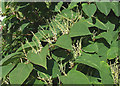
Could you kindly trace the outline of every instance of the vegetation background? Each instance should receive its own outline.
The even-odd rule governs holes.
[[[0,62],[0,67],[2,70],[2,75],[0,75],[0,78],[2,82],[2,85],[9,84],[9,85],[18,84],[29,84],[33,85],[37,84],[48,85],[66,85],[68,84],[81,85],[85,84],[90,85],[111,85],[115,84],[116,86],[120,84],[120,74],[119,76],[120,66],[119,44],[120,22],[119,24],[120,16],[119,18],[120,13],[118,9],[120,5],[120,2],[1,2],[2,16],[6,16],[1,23],[3,27],[2,32],[2,49],[1,53],[2,55],[2,59]]]

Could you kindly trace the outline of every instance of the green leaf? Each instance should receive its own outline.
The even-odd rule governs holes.
[[[95,43],[91,44],[87,45],[89,46],[83,47],[83,50],[86,52],[91,52],[92,53],[97,51],[98,49],[97,45],[95,44],[97,43]]]
[[[46,61],[46,57],[48,53],[48,45],[46,45],[43,49],[42,47],[42,51],[38,54],[35,53],[31,51],[28,52],[27,57],[32,63],[42,66],[47,69]]]
[[[69,9],[64,9],[66,10],[61,10],[63,11],[59,14],[62,16],[59,16],[67,19],[74,19],[76,17],[76,13],[73,11]]]
[[[99,2],[96,2],[96,4],[99,10],[107,16],[109,13],[111,9],[110,3],[112,2],[101,2],[103,3]]]
[[[112,59],[116,58],[118,55],[118,47],[111,47],[107,52],[107,58],[111,60]]]
[[[105,84],[114,84],[114,83],[111,73],[109,65],[105,62],[103,61],[100,62],[101,68],[100,74],[102,81],[102,83]]]
[[[52,71],[52,77],[54,78],[58,76],[56,75],[61,75],[61,73],[57,62],[54,61],[54,65]]]
[[[80,21],[76,23],[71,27],[70,32],[70,37],[74,37],[78,36],[89,35],[91,34],[88,28],[88,26],[89,26],[86,22],[82,21],[82,18]]]
[[[72,9],[72,8],[76,7],[78,2],[71,2],[68,7],[68,9]]]
[[[80,63],[85,64],[89,66],[97,69],[98,70],[100,70],[100,60],[98,55],[92,55],[84,53],[83,52],[82,56],[78,57],[75,62],[76,63]]]
[[[10,83],[13,84],[21,84],[26,80],[33,69],[33,68],[32,64],[27,64],[19,63],[15,69],[11,72],[9,76],[10,80]]]
[[[60,76],[60,80],[61,80],[63,84],[90,84],[89,80],[88,79],[84,74],[80,72],[75,70],[70,70],[72,71],[69,71],[67,76]]]
[[[119,16],[119,9],[118,9],[120,5],[120,3],[118,2],[112,2],[111,5],[111,7],[114,12],[116,16]]]
[[[106,25],[98,19],[96,19],[96,21],[95,26],[103,30],[107,30]]]
[[[87,15],[90,17],[93,16],[96,11],[96,7],[95,4],[89,4],[91,5],[87,4],[82,6],[83,8],[82,7],[83,10],[86,14]]]
[[[4,65],[8,64],[14,60],[13,56],[14,57],[18,55],[22,55],[22,53],[20,52],[15,52],[17,53],[13,53],[9,55],[5,56],[5,58],[3,58],[0,62],[2,63],[0,65]]]
[[[70,37],[70,36],[65,34],[65,35],[60,36],[57,41],[55,45],[59,46],[59,47],[67,49],[72,50],[72,41]]]
[[[25,23],[20,26],[20,28],[22,32],[25,28],[26,27],[30,24],[29,23]]]
[[[4,78],[13,68],[13,67],[16,65],[11,64],[4,66],[0,66],[0,69],[2,69],[2,75],[1,73],[0,77]]]
[[[57,12],[61,10],[60,9],[62,6],[63,2],[59,2],[55,7],[55,11]]]

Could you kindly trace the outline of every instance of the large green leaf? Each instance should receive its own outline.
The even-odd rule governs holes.
[[[110,2],[97,2],[96,4],[99,10],[106,15],[108,15],[111,9],[110,4],[112,3]]]
[[[70,36],[65,34],[65,35],[60,36],[57,41],[55,45],[59,46],[59,47],[67,49],[72,50],[72,41],[70,37]]]
[[[83,10],[86,14],[87,15],[90,17],[93,16],[96,11],[96,7],[95,4],[89,4],[91,5],[87,4],[85,4],[81,7],[84,7],[82,8]]]
[[[83,50],[86,52],[91,52],[92,53],[98,51],[98,47],[97,47],[96,43],[92,43],[92,44],[87,45],[89,46],[83,47]]]
[[[109,65],[105,62],[103,61],[100,62],[101,68],[100,74],[102,81],[102,83],[105,84],[114,84],[114,83],[111,73]]]
[[[89,80],[88,79],[84,74],[80,72],[75,70],[72,70],[68,72],[67,76],[60,76],[60,80],[61,80],[63,84],[90,84]]]
[[[53,78],[59,76],[57,75],[61,75],[61,73],[57,62],[54,61],[54,65],[52,71],[52,76]]]
[[[76,63],[81,63],[89,66],[97,69],[98,70],[100,70],[100,60],[98,55],[92,55],[84,53],[83,52],[82,56],[78,57],[75,62]]]
[[[117,57],[118,55],[118,47],[111,47],[107,52],[107,58],[109,59],[113,59]]]
[[[76,23],[71,27],[70,32],[70,37],[74,37],[78,36],[89,35],[91,34],[88,28],[89,26],[89,24],[85,23],[87,22],[82,21],[82,18],[80,21]]]
[[[99,29],[106,30],[107,30],[106,25],[98,19],[96,19],[96,21],[95,26],[99,28]]]
[[[1,73],[2,71],[2,74],[0,76],[0,77],[4,78],[13,68],[15,65],[11,64],[4,66],[0,66],[0,69],[2,69]]]
[[[42,51],[38,54],[35,53],[31,51],[28,52],[27,57],[32,63],[42,66],[47,69],[46,62],[46,57],[48,53],[48,45],[46,45],[43,49],[42,47]]]
[[[32,63],[31,65],[30,63],[28,64],[19,63],[15,69],[11,72],[9,76],[10,78],[10,83],[13,84],[21,84],[26,80],[33,69]]]
[[[113,10],[117,17],[118,15],[119,17],[119,9],[118,9],[120,5],[120,3],[118,2],[112,2],[111,5],[112,10]]]

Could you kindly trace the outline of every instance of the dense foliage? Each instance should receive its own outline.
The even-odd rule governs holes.
[[[2,57],[2,64],[0,64],[2,68],[2,84],[43,84],[56,84],[60,85],[67,84],[93,84],[91,85],[100,84],[118,84],[119,82],[118,77],[119,79],[119,70],[118,66],[119,62],[118,45],[119,41],[118,36],[119,32],[119,13],[118,9],[119,3],[117,2],[63,2],[33,2],[27,3],[15,2],[3,2],[2,5],[3,16],[6,16],[2,23],[3,27],[2,34],[3,38]]]

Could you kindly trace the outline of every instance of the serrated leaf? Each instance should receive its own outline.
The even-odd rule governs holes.
[[[86,35],[90,35],[91,34],[88,28],[89,26],[87,23],[81,20],[80,21],[76,23],[71,27],[70,32],[70,37],[82,36]]]
[[[95,4],[89,4],[91,5],[87,4],[82,6],[83,8],[82,7],[83,10],[86,14],[87,15],[90,17],[93,16],[96,11],[96,7]]]
[[[60,80],[61,80],[63,84],[90,84],[89,80],[88,79],[84,74],[80,72],[75,70],[70,70],[72,71],[69,71],[67,76],[60,76]]]
[[[10,80],[10,83],[13,84],[21,84],[26,80],[33,69],[33,68],[32,64],[27,64],[19,63],[15,69],[11,72],[9,76]]]
[[[57,41],[55,45],[56,45],[62,48],[72,50],[72,41],[70,37],[70,36],[65,34],[65,35],[60,36]]]
[[[38,54],[35,53],[31,51],[28,52],[27,57],[32,63],[42,66],[47,69],[46,61],[46,57],[48,53],[48,45],[46,45],[43,49],[42,47],[42,51]]]

